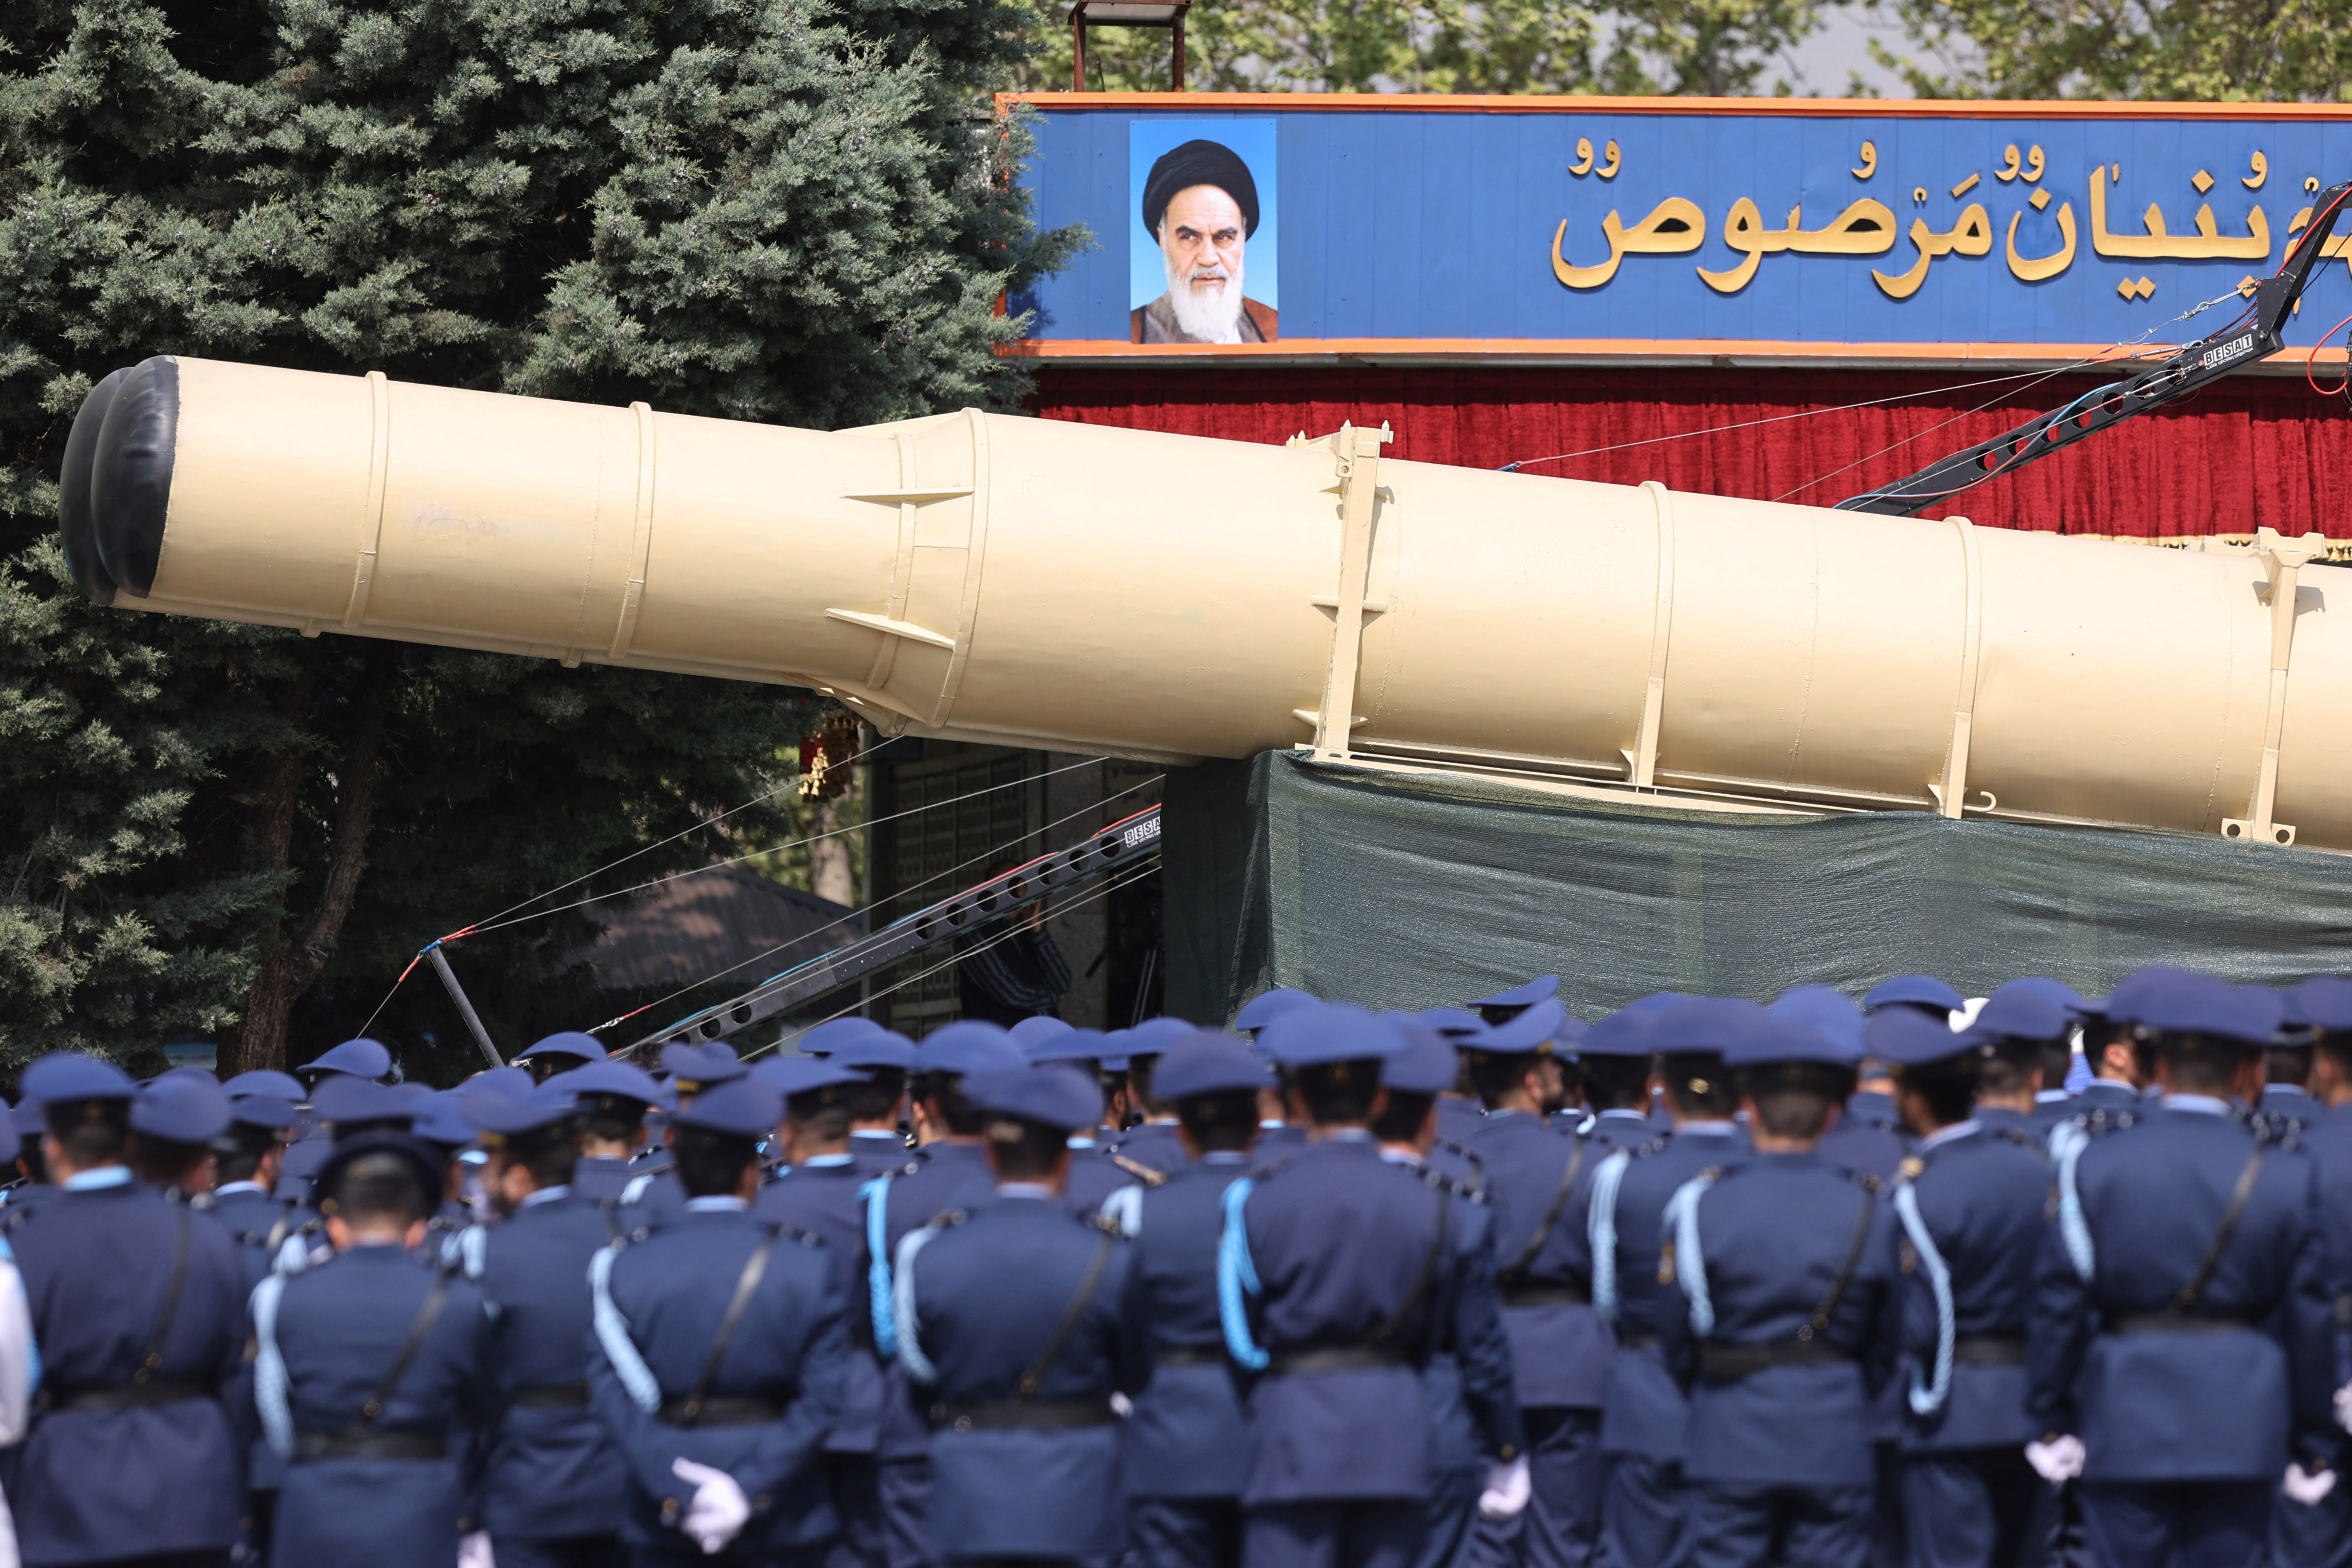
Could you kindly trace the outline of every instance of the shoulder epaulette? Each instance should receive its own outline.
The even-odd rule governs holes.
[[[1482,1188],[1462,1181],[1434,1168],[1423,1166],[1420,1173],[1424,1184],[1466,1201],[1482,1204],[1486,1201]]]
[[[1269,1180],[1290,1168],[1294,1158],[1292,1154],[1285,1154],[1263,1167],[1250,1172],[1249,1176],[1260,1188]]]
[[[804,1247],[814,1247],[825,1245],[822,1237],[801,1227],[787,1224],[777,1223],[769,1227],[780,1239],[794,1241]]]
[[[1083,1217],[1083,1223],[1109,1236],[1122,1237],[1126,1234],[1118,1217],[1098,1210]]]
[[[1899,1184],[1916,1181],[1927,1167],[1927,1162],[1918,1155],[1907,1155],[1899,1163],[1895,1174],[1895,1181]]]
[[[1483,1157],[1469,1146],[1449,1140],[1439,1140],[1435,1146],[1483,1172],[1485,1163]]]
[[[2047,1155],[2047,1145],[2028,1131],[2019,1128],[2004,1126],[1993,1130],[1995,1136],[2014,1145]]]
[[[927,1231],[937,1234],[965,1223],[971,1217],[970,1212],[962,1209],[954,1209],[943,1212],[934,1216],[924,1227]]]
[[[2284,1152],[2299,1152],[2301,1131],[2293,1119],[2276,1113],[2257,1111],[2250,1119],[2249,1125],[2259,1143]]]
[[[1624,1151],[1630,1159],[1641,1159],[1655,1155],[1670,1146],[1672,1141],[1671,1134],[1660,1133],[1640,1144],[1632,1146]]]
[[[1858,1170],[1847,1173],[1851,1179],[1866,1192],[1874,1195],[1883,1192],[1888,1184],[1874,1173]]]

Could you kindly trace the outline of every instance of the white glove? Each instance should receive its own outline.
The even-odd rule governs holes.
[[[2337,1478],[2333,1468],[2323,1468],[2315,1473],[2306,1473],[2299,1464],[2290,1463],[2282,1484],[2282,1489],[2290,1500],[2304,1506],[2316,1506],[2334,1489]]]
[[[1489,1465],[1478,1506],[1480,1516],[1488,1521],[1503,1521],[1516,1518],[1527,1506],[1531,1495],[1531,1476],[1528,1459],[1522,1456],[1504,1463]]]
[[[751,1507],[740,1485],[728,1472],[681,1458],[673,1460],[673,1473],[697,1489],[679,1528],[709,1556],[723,1551],[741,1531],[751,1515]]]
[[[2337,1423],[2348,1431],[2352,1431],[2352,1384],[2347,1384],[2345,1387],[2338,1389],[2333,1396],[2334,1409]]]
[[[457,1558],[457,1568],[495,1568],[490,1537],[487,1531],[476,1531],[461,1537]]]
[[[2079,1437],[2066,1434],[2047,1442],[2029,1442],[2024,1448],[2024,1455],[2034,1470],[2047,1482],[2059,1485],[2080,1475],[2084,1466],[2085,1449]]]

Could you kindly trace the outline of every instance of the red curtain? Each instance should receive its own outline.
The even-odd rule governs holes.
[[[1265,442],[1387,420],[1398,435],[1391,457],[1491,468],[1519,461],[1534,473],[1625,483],[1658,479],[1677,490],[1826,504],[1914,471],[2115,378],[2005,374],[1960,365],[1947,371],[1438,368],[1039,367],[1034,409],[1043,417]],[[2344,398],[2315,395],[2301,376],[2243,376],[2095,437],[1923,514],[1960,513],[1981,524],[2083,533],[2167,537],[2252,532],[2258,527],[2352,537],[2352,521],[2327,474],[2352,472],[2352,425]]]

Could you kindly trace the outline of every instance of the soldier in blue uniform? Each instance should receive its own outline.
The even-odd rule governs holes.
[[[592,1036],[577,1031],[562,1031],[541,1038],[513,1058],[512,1065],[524,1068],[536,1081],[542,1082],[583,1066],[607,1059],[608,1055],[602,1044]]]
[[[1161,1173],[1120,1158],[1115,1147],[1117,1130],[1108,1124],[1075,1131],[1069,1143],[1076,1157],[1059,1191],[1061,1203],[1075,1215],[1090,1216],[1097,1213],[1113,1194],[1142,1178],[1156,1183]],[[1115,1121],[1124,1110],[1124,1086],[1131,1061],[1112,1046],[1111,1037],[1089,1029],[1066,1028],[1029,1051],[1026,1058],[1032,1066],[1062,1065],[1093,1075]]]
[[[2339,1384],[2352,1385],[2352,982],[2326,975],[2294,987],[2299,1008],[2313,1032],[2312,1090],[2318,1110],[2301,1133],[2300,1142],[2318,1164],[2322,1223],[2334,1271],[2336,1366]],[[2347,1453],[2342,1438],[2327,1468],[2340,1479],[2315,1500],[2283,1495],[2273,1503],[2270,1550],[2276,1568],[2338,1568],[2352,1558],[2352,1490],[2339,1482]],[[2339,1425],[2352,1406],[2352,1397],[2338,1390],[2336,1398]]]
[[[131,1104],[129,1121],[132,1135],[129,1158],[137,1179],[179,1201],[192,1201],[208,1193],[214,1183],[213,1142],[228,1129],[232,1114],[228,1101],[208,1072],[192,1068],[169,1071],[140,1086]]]
[[[1149,1173],[1163,1177],[1183,1167],[1190,1161],[1179,1137],[1179,1122],[1172,1107],[1155,1094],[1154,1080],[1160,1057],[1171,1045],[1196,1034],[1194,1026],[1181,1019],[1160,1016],[1138,1026],[1128,1034],[1129,1060],[1128,1096],[1134,1124],[1122,1135],[1114,1152],[1116,1164],[1139,1184],[1154,1184]]]
[[[1509,1342],[1502,1326],[1491,1216],[1478,1190],[1434,1161],[1439,1096],[1461,1079],[1459,1054],[1443,1036],[1408,1016],[1384,1016],[1404,1037],[1405,1047],[1384,1061],[1381,1074],[1385,1101],[1370,1125],[1385,1160],[1418,1171],[1433,1189],[1450,1193],[1454,1202],[1426,1375],[1435,1432],[1433,1489],[1419,1568],[1445,1568],[1468,1560],[1475,1521],[1504,1523],[1525,1510],[1532,1488],[1524,1427],[1517,1410]]]
[[[695,1046],[674,1042],[663,1047],[661,1061],[673,1103],[670,1124],[662,1131],[663,1146],[647,1149],[632,1161],[629,1181],[624,1187],[614,1212],[624,1232],[639,1239],[668,1223],[681,1212],[687,1194],[675,1170],[670,1147],[676,1115],[691,1105],[700,1093],[742,1078],[748,1070],[730,1046],[716,1041]]]
[[[2264,1054],[2266,1081],[2256,1111],[2271,1132],[2301,1134],[2319,1117],[2323,1110],[2310,1089],[2317,1030],[2305,1007],[2301,987],[2288,987],[2278,992],[2283,1012],[2282,1026]]]
[[[845,1305],[845,1327],[856,1350],[846,1358],[842,1415],[823,1446],[823,1461],[841,1531],[826,1558],[833,1568],[882,1568],[881,1517],[875,1452],[884,1398],[884,1381],[872,1353],[870,1312],[864,1310],[862,1171],[850,1149],[852,1119],[867,1078],[843,1062],[867,1041],[846,1041],[835,1056],[770,1058],[755,1065],[751,1072],[782,1095],[783,1121],[777,1138],[785,1168],[761,1189],[752,1207],[756,1218],[824,1240]]]
[[[134,1180],[128,1163],[132,1081],[108,1062],[61,1052],[36,1059],[22,1076],[23,1094],[45,1112],[45,1160],[55,1186],[37,1202],[7,1208],[0,1237],[12,1251],[28,1302],[43,1398],[8,1475],[20,1560],[30,1566],[170,1557],[193,1565],[224,1563],[237,1538],[244,1498],[240,1443],[223,1399],[242,1363],[245,1271],[235,1243],[215,1221]]]
[[[1904,1233],[1905,1349],[1910,1364],[1905,1384],[1903,1506],[1914,1568],[2006,1568],[2031,1556],[2053,1528],[2055,1495],[2026,1461],[2023,1446],[2039,1435],[2025,1407],[2025,1352],[2033,1267],[2045,1230],[2052,1173],[2040,1143],[2026,1129],[1990,1129],[1974,1117],[1978,1068],[1994,1047],[1928,1019],[1891,1013],[1872,1020],[1867,1048],[1895,1068],[1904,1121],[1919,1139],[1893,1191],[1893,1205]]]
[[[917,1047],[901,1035],[878,1028],[835,1046],[825,1058],[833,1064],[857,1072],[857,1081],[844,1088],[850,1118],[848,1151],[862,1178],[867,1180],[904,1167],[910,1154],[899,1129],[906,1107],[908,1077],[918,1062]]]
[[[968,1102],[960,1088],[965,1076],[1026,1066],[1025,1058],[1003,1028],[982,1021],[960,1021],[935,1031],[921,1043],[909,1089],[910,1114],[920,1146],[897,1171],[873,1179],[862,1189],[866,1240],[866,1300],[876,1354],[883,1363],[886,1396],[877,1440],[877,1488],[883,1512],[885,1557],[889,1568],[923,1568],[931,1562],[925,1516],[929,1494],[929,1428],[906,1386],[905,1368],[898,1362],[893,1260],[903,1237],[950,1210],[985,1205],[994,1191],[983,1151],[986,1114]]]
[[[1730,1042],[1764,1022],[1761,1008],[1748,1001],[1696,998],[1662,1014],[1649,1034],[1673,1126],[1672,1135],[1611,1152],[1585,1173],[1571,1206],[1584,1226],[1595,1313],[1614,1327],[1619,1345],[1604,1402],[1600,1444],[1609,1466],[1595,1559],[1617,1568],[1664,1568],[1680,1562],[1685,1549],[1688,1500],[1683,1471],[1688,1401],[1664,1363],[1658,1330],[1659,1315],[1680,1305],[1658,1279],[1663,1214],[1675,1191],[1705,1170],[1728,1171],[1746,1157],[1748,1146],[1733,1118],[1738,1106],[1721,1056]]]
[[[1823,1036],[1856,1061],[1856,1087],[1818,1146],[1819,1156],[1842,1170],[1866,1175],[1882,1185],[1892,1181],[1906,1149],[1890,1100],[1883,1089],[1864,1090],[1863,1074],[1874,1066],[1863,1047],[1864,1016],[1844,994],[1828,986],[1799,985],[1783,993],[1766,1007],[1767,1016],[1798,1024]],[[1883,1068],[1871,1082],[1885,1084]]]
[[[629,1062],[608,1058],[575,1068],[565,1076],[564,1089],[574,1098],[577,1107],[575,1124],[579,1152],[571,1184],[577,1196],[600,1205],[616,1205],[634,1178],[630,1169],[631,1159],[646,1140],[644,1122],[646,1110],[658,1100],[660,1092],[651,1075]]]
[[[1100,1088],[1076,1067],[1048,1065],[969,1075],[963,1097],[982,1114],[993,1189],[991,1202],[942,1214],[901,1239],[894,1265],[898,1356],[933,1429],[928,1524],[933,1553],[941,1560],[1107,1563],[1126,1544],[1119,1480],[1119,1424],[1111,1395],[1137,1389],[1143,1380],[1142,1347],[1129,1335],[1119,1309],[1130,1260],[1114,1230],[1068,1215],[1057,1190],[1074,1163],[1069,1135],[1095,1124],[1103,1111]]]
[[[1894,1216],[1868,1186],[1820,1157],[1818,1144],[1852,1089],[1854,1052],[1802,1026],[1770,1018],[1733,1040],[1726,1053],[1755,1152],[1727,1172],[1702,1172],[1676,1192],[1664,1216],[1667,1251],[1660,1268],[1682,1299],[1662,1304],[1658,1323],[1666,1361],[1692,1397],[1685,1474],[1692,1486],[1690,1562],[1697,1568],[1744,1568],[1775,1563],[1814,1568],[1861,1568],[1870,1552],[1874,1496],[1873,1401],[1892,1371],[1902,1322]]]
[[[624,1531],[639,1563],[789,1564],[811,1560],[837,1529],[820,1453],[840,1415],[849,1344],[831,1258],[816,1237],[771,1228],[749,1212],[759,1181],[758,1145],[782,1118],[782,1096],[761,1080],[741,1078],[703,1089],[671,1121],[677,1172],[686,1195],[680,1215],[645,1239],[600,1251],[591,1270],[595,1336],[603,1355],[591,1358],[592,1399],[626,1458],[633,1483]]]
[[[1253,1147],[1254,1159],[1261,1164],[1295,1152],[1306,1142],[1306,1130],[1289,1121],[1286,1100],[1279,1089],[1271,1089],[1262,1098],[1258,1137]],[[1261,994],[1244,1005],[1236,1015],[1233,1028],[1261,1043],[1265,1029],[1286,1012],[1320,1004],[1311,994],[1294,988],[1279,988]]]
[[[2095,1560],[2117,1564],[2242,1565],[2260,1550],[2282,1475],[2293,1490],[2334,1489],[2330,1462],[2342,1435],[2332,1428],[2328,1394],[2337,1374],[2315,1163],[2294,1147],[2261,1139],[2231,1112],[2260,1096],[2263,1055],[2282,1016],[2275,994],[2183,974],[2144,985],[2131,1011],[2156,1045],[2163,1100],[2126,1131],[2071,1143],[2058,1160],[2059,1215],[2039,1257],[2029,1347],[2029,1408],[2045,1436],[2029,1454],[2049,1479],[2078,1472],[2084,1523]]]
[[[1221,1317],[1230,1353],[1253,1379],[1244,1463],[1244,1562],[1251,1568],[1410,1568],[1422,1551],[1433,1477],[1433,1426],[1423,1371],[1430,1355],[1455,1200],[1410,1172],[1381,1161],[1369,1124],[1381,1108],[1380,1064],[1403,1045],[1395,1029],[1357,1008],[1328,1005],[1291,1012],[1266,1027],[1262,1043],[1285,1071],[1292,1112],[1313,1128],[1306,1145],[1271,1168],[1227,1186],[1218,1268]]]
[[[1122,1307],[1129,1338],[1139,1348],[1149,1370],[1125,1431],[1124,1489],[1129,1498],[1130,1547],[1140,1568],[1234,1568],[1240,1554],[1244,1420],[1224,1348],[1215,1286],[1223,1192],[1246,1172],[1257,1120],[1257,1097],[1272,1079],[1247,1047],[1222,1033],[1203,1031],[1169,1047],[1155,1065],[1150,1093],[1175,1112],[1186,1163],[1156,1188],[1136,1187],[1121,1214],[1132,1255]]]
[[[331,1563],[379,1568],[444,1568],[478,1526],[467,1515],[466,1455],[479,1424],[489,1318],[476,1287],[418,1264],[427,1218],[439,1200],[443,1165],[437,1152],[405,1133],[362,1132],[340,1140],[315,1184],[334,1257],[295,1275],[273,1274],[256,1289],[251,1303],[254,1399],[265,1436],[287,1466],[273,1529],[271,1563],[289,1568]]]
[[[269,1241],[286,1215],[286,1205],[275,1194],[283,1158],[285,1132],[294,1120],[294,1105],[281,1099],[256,1094],[229,1099],[230,1122],[215,1143],[215,1180],[211,1191],[197,1205],[211,1212],[238,1243],[246,1257],[248,1289],[267,1272],[272,1250]]]
[[[1584,1138],[1559,1130],[1545,1120],[1562,1084],[1552,1043],[1564,1013],[1557,1000],[1544,999],[1466,1045],[1471,1080],[1488,1110],[1470,1147],[1480,1162],[1492,1215],[1499,1287],[1533,1479],[1533,1500],[1523,1514],[1509,1521],[1481,1521],[1476,1555],[1481,1562],[1524,1563],[1535,1568],[1582,1568],[1598,1537],[1606,1465],[1599,1448],[1600,1427],[1616,1349],[1613,1336],[1592,1310],[1579,1215],[1570,1212],[1574,1189],[1587,1170],[1617,1148],[1636,1146],[1651,1138],[1645,1116],[1651,1016],[1623,1009],[1597,1022],[1580,1043],[1588,1087],[1597,1085],[1612,1113]]]
[[[2039,1113],[2043,1103],[2039,1100],[2047,1068],[2044,1058],[2053,1047],[2063,1053],[2072,1019],[2060,1006],[2041,996],[2004,987],[1987,1002],[1969,1028],[1956,1037],[1982,1048],[1972,1060],[1977,1082],[1973,1116],[1981,1127],[1997,1133],[2016,1132],[2031,1136],[2037,1144],[2045,1144],[2050,1134]]]
[[[2075,1097],[2074,1120],[2086,1128],[2105,1131],[2109,1123],[2132,1120],[2153,1077],[2153,1050],[2133,1037],[2134,1031],[2129,1022],[2116,1016],[2113,996],[2086,1001],[2082,1022],[2082,1051],[2093,1077]]]
[[[1864,996],[1864,1011],[1874,1015],[1890,1007],[1914,1008],[1939,1023],[1948,1023],[1949,1015],[1963,1008],[1966,1000],[1948,983],[1922,973],[1895,976],[1878,984]]]
[[[1490,1026],[1510,1022],[1538,1004],[1555,998],[1560,985],[1557,974],[1545,974],[1483,998],[1471,1001],[1465,1005]]]
[[[2011,1037],[2021,1041],[2031,1039],[2038,1048],[2035,1053],[2040,1079],[2029,1114],[2034,1133],[2046,1146],[2053,1128],[2074,1116],[2074,1096],[2065,1086],[2072,1074],[2074,1031],[2084,1015],[2085,1000],[2061,982],[2039,976],[2025,976],[2004,983],[1987,1000],[1988,1011],[2024,997],[2042,1003],[2057,1016],[2056,1026],[2029,1035],[2011,1028]],[[1975,1023],[1982,1024],[1982,1012]]]
[[[619,1535],[629,1477],[620,1453],[590,1404],[591,1265],[610,1239],[602,1206],[572,1184],[579,1155],[576,1125],[580,1109],[567,1072],[520,1096],[492,1086],[468,1087],[464,1107],[489,1155],[482,1178],[500,1224],[467,1232],[458,1248],[467,1277],[477,1284],[495,1313],[488,1345],[492,1413],[479,1512],[499,1568],[619,1568],[625,1560]]]

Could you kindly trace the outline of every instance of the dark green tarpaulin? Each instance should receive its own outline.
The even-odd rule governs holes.
[[[1654,990],[1769,997],[1797,982],[1828,983],[1857,994],[1895,973],[1937,973],[1970,995],[2020,974],[2048,974],[2094,995],[2136,967],[2163,961],[2244,981],[2280,982],[2352,968],[2352,858],[2169,833],[2045,827],[1895,812],[1817,817],[1705,814],[1553,796],[1474,776],[1392,774],[1271,753],[1169,773],[1163,820],[1170,1012],[1222,1022],[1248,996],[1280,984],[1392,1008],[1454,1003],[1551,971],[1571,1012],[1591,1018]]]

